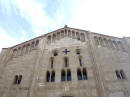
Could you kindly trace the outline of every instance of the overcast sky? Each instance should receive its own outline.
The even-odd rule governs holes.
[[[89,31],[120,37],[124,37],[122,36],[130,37],[130,0],[0,0],[0,49],[3,48],[12,46],[35,37],[49,32],[63,27],[66,24],[70,27],[82,29],[87,30],[91,30]]]

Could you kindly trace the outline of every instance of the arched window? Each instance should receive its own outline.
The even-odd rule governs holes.
[[[70,70],[67,70],[67,81],[71,81],[71,74]]]
[[[55,43],[56,38],[56,34],[53,34],[53,40]]]
[[[51,72],[47,71],[46,78],[46,82],[49,82],[50,80],[50,73]]]
[[[56,72],[52,71],[51,78],[51,82],[55,82],[55,73]]]
[[[39,40],[36,40],[35,46],[38,46],[39,42]]]
[[[51,43],[51,36],[49,34],[47,42],[50,43]]]
[[[68,37],[71,37],[71,32],[72,31],[68,30]]]
[[[61,81],[65,81],[66,79],[66,75],[64,70],[62,70],[61,75]]]
[[[78,40],[80,40],[80,36],[78,32],[76,32],[77,41]]]
[[[30,44],[27,44],[26,51],[29,52],[30,50]]]
[[[81,33],[81,41],[84,42],[85,41],[85,37],[84,33]]]
[[[31,45],[32,50],[34,47],[35,42],[33,41]]]
[[[94,35],[94,40],[96,45],[99,45],[99,41],[97,37],[95,36]]]
[[[117,69],[115,72],[116,72],[116,75],[118,79],[121,79],[120,73]]]
[[[17,84],[18,79],[18,75],[15,75],[14,80],[14,84]]]
[[[82,80],[82,74],[80,69],[78,69],[77,72],[77,76],[78,80]]]
[[[120,74],[122,78],[122,79],[126,79],[126,78],[125,74],[123,70],[120,70]]]
[[[81,67],[82,65],[82,60],[81,56],[79,56],[79,61]]]
[[[72,31],[72,36],[73,40],[75,37],[75,33],[76,32]]]
[[[18,82],[17,80],[18,84],[17,82],[18,86],[20,84],[22,79],[22,75],[19,75]]]
[[[54,59],[55,58],[51,57],[51,65],[50,63],[51,67],[52,69],[54,64]]]
[[[57,32],[57,40],[61,39],[60,38],[60,32]]]
[[[61,38],[65,37],[64,36],[64,31],[62,29],[61,34]]]
[[[67,35],[67,30],[65,28],[65,38]]]
[[[65,56],[64,61],[65,67],[68,67],[68,58],[66,57]]]
[[[85,68],[83,68],[83,79],[86,80],[87,80],[87,73]]]

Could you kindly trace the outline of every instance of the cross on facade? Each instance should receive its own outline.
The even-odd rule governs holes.
[[[66,54],[69,52],[71,51],[68,51],[66,48],[63,52]]]

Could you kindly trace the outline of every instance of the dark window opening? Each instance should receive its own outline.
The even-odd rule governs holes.
[[[120,72],[122,79],[126,79],[126,77],[123,70],[120,70]]]
[[[83,79],[86,80],[87,80],[87,74],[86,69],[83,69]]]
[[[14,84],[17,84],[18,79],[18,75],[15,75],[14,82]]]
[[[51,68],[53,68],[54,60],[55,59],[51,58]]]
[[[82,80],[82,74],[80,69],[78,69],[77,74],[78,80]]]
[[[22,75],[20,75],[17,82],[19,82],[16,84],[20,84],[22,79]]]
[[[47,82],[51,81],[50,80],[50,74],[51,73],[47,72],[46,79]]]
[[[116,75],[118,79],[122,79],[121,78],[120,74],[118,70],[114,71],[116,72]]]
[[[66,58],[64,59],[65,63],[65,67],[68,67],[68,59]]]
[[[55,82],[55,72],[53,70],[51,77],[51,82]]]
[[[61,74],[61,81],[65,81],[66,80],[65,76],[66,78],[65,73],[65,71],[63,70]]]
[[[71,81],[71,73],[69,69],[67,72],[67,81]]]
[[[80,66],[82,66],[82,61],[80,57],[79,60]]]

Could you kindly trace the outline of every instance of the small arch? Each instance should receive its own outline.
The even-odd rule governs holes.
[[[60,38],[60,32],[57,32],[57,40],[61,39]]]
[[[35,46],[38,46],[39,42],[39,40],[36,40]]]
[[[21,82],[22,80],[22,75],[19,75],[18,82],[17,80],[18,84],[17,82],[18,86]]]
[[[61,81],[66,81],[66,75],[65,70],[62,70],[61,73]]]
[[[83,79],[86,80],[87,80],[87,73],[85,68],[83,68]]]
[[[56,38],[56,34],[53,34],[53,40],[55,43]]]
[[[82,76],[81,69],[78,69],[77,72],[77,76],[78,80],[82,80]]]
[[[120,72],[122,79],[126,79],[126,76],[123,70],[120,70]]]
[[[68,58],[66,57],[65,56],[64,61],[65,67],[68,67]]]
[[[56,72],[52,71],[51,78],[51,82],[55,82],[55,73]]]
[[[65,37],[64,36],[64,31],[62,29],[61,34],[61,38]]]
[[[71,32],[72,31],[68,30],[68,37],[71,37]]]
[[[50,43],[51,43],[51,35],[49,35],[47,39],[47,42]]]
[[[82,58],[83,57],[79,56],[79,63],[81,67],[82,65]]]
[[[117,69],[115,72],[118,79],[121,79],[120,73]]]
[[[15,75],[13,84],[17,84],[18,76],[19,75]]]
[[[84,33],[79,34],[81,35],[81,41],[84,42],[85,41],[85,37]]]
[[[50,64],[51,68],[53,68],[54,62],[54,58],[52,56],[50,59]]]
[[[31,45],[32,50],[33,49],[35,44],[34,40]]]
[[[96,45],[99,45],[99,41],[97,37],[95,36],[94,35],[94,40]]]
[[[80,36],[78,32],[76,32],[77,41],[78,40],[80,40]]]
[[[67,81],[71,81],[71,71],[69,70],[67,70]]]
[[[50,80],[50,73],[51,72],[47,71],[46,76],[46,82],[49,82]]]
[[[72,31],[72,36],[73,40],[75,37],[75,33],[76,32]]]

